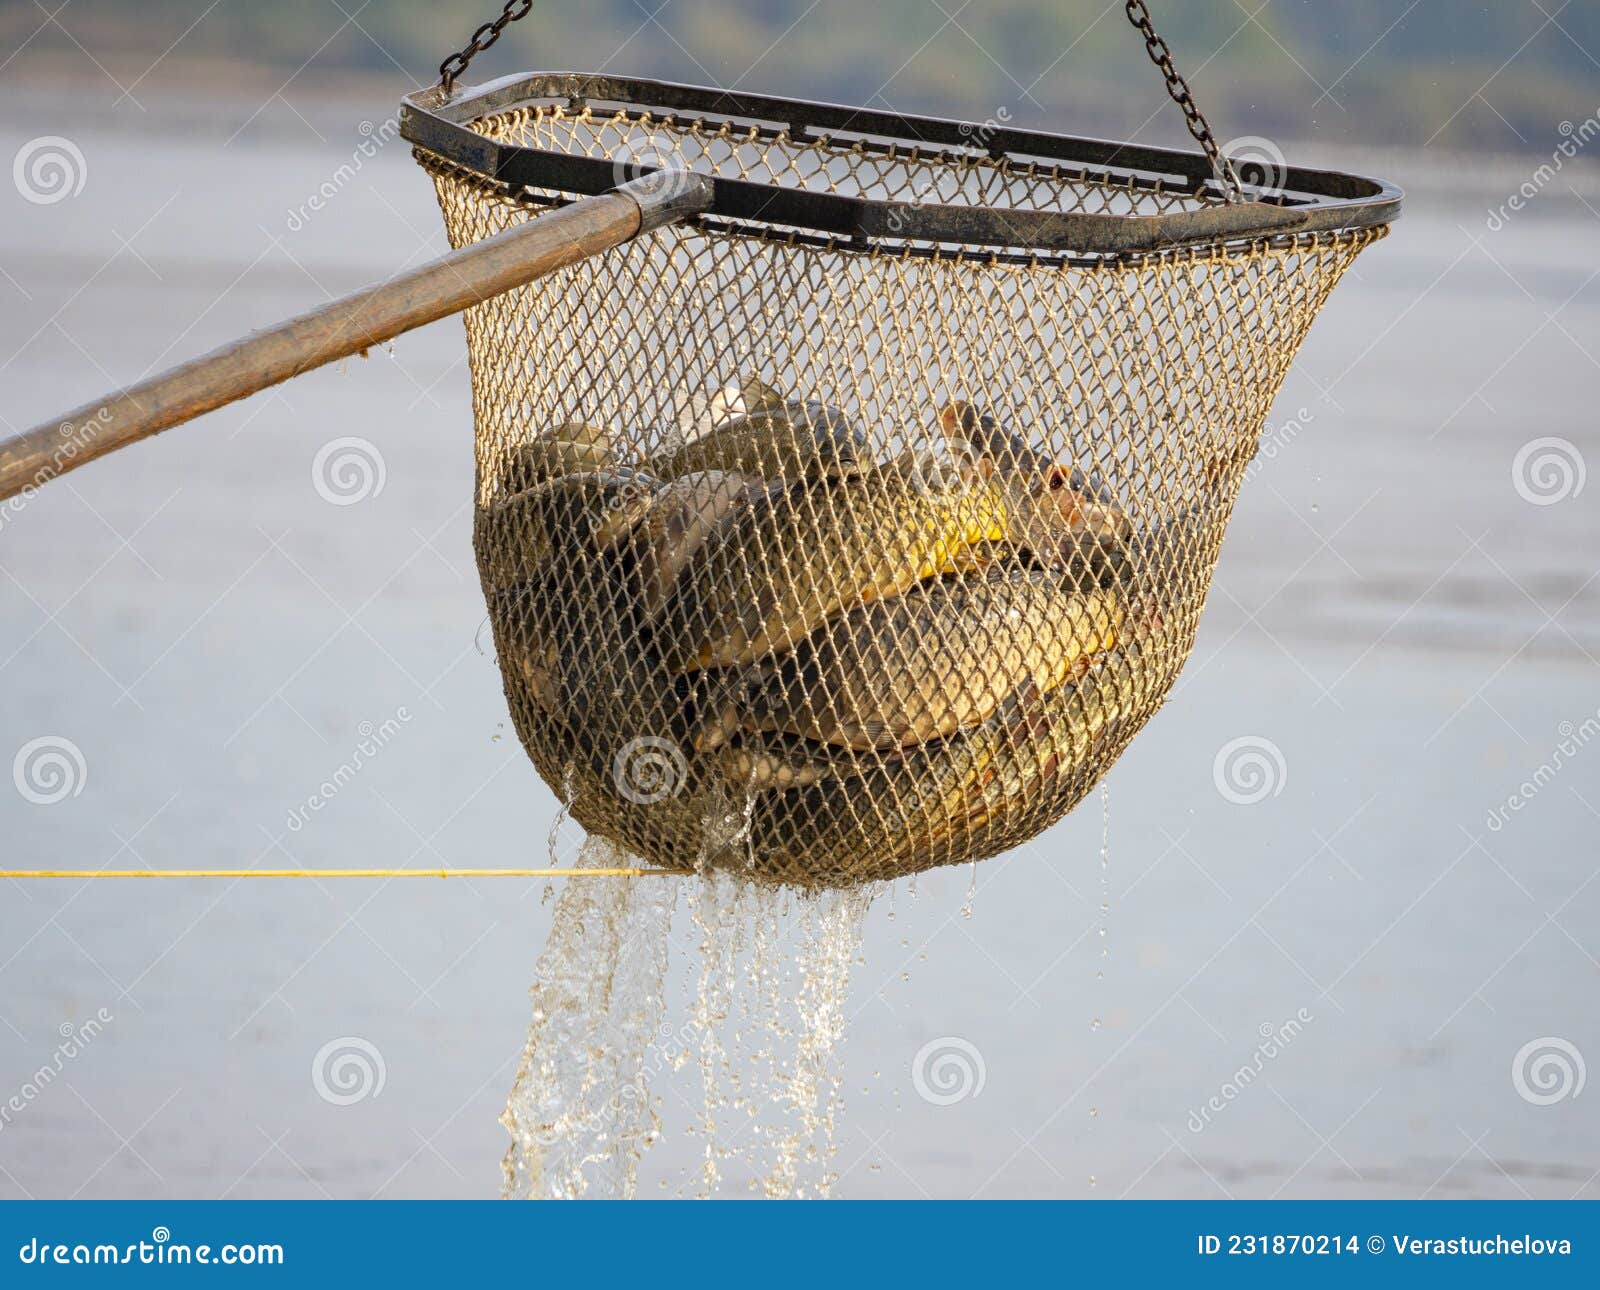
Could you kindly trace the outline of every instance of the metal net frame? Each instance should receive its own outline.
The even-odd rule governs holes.
[[[998,854],[1045,830],[1084,797],[1165,701],[1191,649],[1229,517],[1279,387],[1318,310],[1358,254],[1387,230],[1394,192],[1367,182],[1295,171],[1242,207],[1188,157],[1064,139],[1045,157],[1040,135],[857,113],[843,131],[721,96],[719,113],[684,112],[685,88],[554,76],[497,83],[452,104],[437,90],[405,122],[456,247],[482,240],[573,198],[642,173],[712,175],[720,195],[712,211],[474,307],[465,313],[476,431],[475,549],[511,715],[529,758],[582,825],[661,865],[734,867],[759,880],[819,888],[879,880]]]

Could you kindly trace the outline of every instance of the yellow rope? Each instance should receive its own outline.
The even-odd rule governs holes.
[[[683,877],[693,874],[693,869],[0,869],[0,879],[642,879],[646,877]]]

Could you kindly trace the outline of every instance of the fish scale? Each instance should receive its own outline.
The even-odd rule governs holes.
[[[742,664],[791,647],[835,613],[880,597],[895,595],[919,580],[953,569],[962,552],[1006,536],[1004,499],[985,483],[925,489],[897,474],[876,471],[825,486],[804,483],[774,486],[762,500],[719,524],[676,583],[659,625],[664,661],[675,671]]]
[[[1103,594],[1077,595],[1048,573],[997,568],[980,575],[959,576],[915,584],[894,598],[876,601],[836,617],[800,642],[790,654],[746,673],[704,744],[715,748],[718,734],[738,728],[789,734],[857,749],[885,749],[933,739],[983,722],[1025,681],[1043,693],[1065,682],[1092,654],[1114,647],[1120,611],[1113,597]]]

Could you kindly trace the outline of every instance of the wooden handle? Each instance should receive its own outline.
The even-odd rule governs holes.
[[[315,368],[356,353],[624,243],[643,232],[685,219],[710,207],[711,184],[705,178],[679,171],[663,171],[644,176],[607,194],[587,198],[439,258],[423,266],[231,344],[79,408],[0,443],[0,501],[35,488],[98,457]]]

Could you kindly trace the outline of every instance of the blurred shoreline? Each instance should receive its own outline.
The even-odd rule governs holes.
[[[396,71],[290,69],[248,60],[174,57],[148,80],[116,83],[81,59],[52,57],[15,64],[0,88],[0,110],[13,128],[47,130],[66,119],[108,134],[148,135],[181,132],[185,137],[263,142],[349,135],[361,120],[375,123],[397,113],[401,97],[432,83],[435,77],[418,68],[416,79]],[[1226,119],[1225,131],[1239,138],[1268,137],[1296,167],[1365,171],[1399,184],[1409,195],[1466,196],[1514,190],[1568,138],[1564,126],[1579,127],[1587,117],[1577,110],[1543,137],[1531,135],[1517,148],[1392,145],[1353,128],[1338,134],[1267,131],[1248,111]],[[1546,194],[1552,203],[1600,199],[1600,144],[1565,164],[1559,185]],[[1018,125],[1093,138],[1126,137],[1103,122],[1078,124],[1070,106],[1018,121]],[[1193,140],[1162,113],[1146,120],[1138,141],[1181,150],[1195,150]],[[545,64],[533,59],[528,68],[496,65],[469,79],[470,84]],[[954,100],[947,106],[920,107],[921,114],[964,120]],[[652,75],[622,58],[606,69],[619,75]],[[1600,114],[1599,90],[1591,103],[1579,104],[1591,115]],[[757,78],[739,88],[746,92],[768,89]],[[706,76],[683,76],[685,83],[706,84]],[[292,84],[293,104],[284,94]]]

